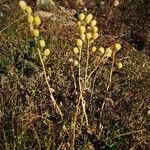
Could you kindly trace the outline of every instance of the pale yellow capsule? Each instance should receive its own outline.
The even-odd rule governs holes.
[[[116,63],[117,68],[120,69],[124,66],[123,65],[120,61],[119,63]]]
[[[85,21],[88,25],[90,23],[93,17],[93,15],[92,14],[88,14],[85,18]]]
[[[21,0],[20,2],[19,0],[19,6],[20,6],[22,10],[26,10],[27,5],[26,2]]]
[[[89,41],[92,37],[92,34],[91,33],[87,33],[86,36],[86,37]]]
[[[105,51],[104,48],[105,47],[99,47],[99,50],[102,55],[103,55]]]
[[[39,16],[35,16],[34,19],[34,23],[37,27],[38,26],[41,24],[41,20]]]
[[[81,39],[84,41],[85,41],[85,34],[80,34]]]
[[[40,47],[44,48],[45,46],[45,41],[44,40],[40,40],[39,43]]]
[[[74,47],[73,50],[74,54],[78,54],[79,52],[78,48],[76,47]]]
[[[32,30],[33,36],[38,37],[39,36],[39,32],[38,29],[34,29]]]
[[[90,26],[93,28],[97,23],[97,21],[96,20],[92,20],[90,23]]]
[[[106,50],[104,56],[107,57],[111,57],[112,56],[112,52],[111,48],[106,48]]]
[[[27,6],[25,10],[28,15],[29,13],[29,16],[32,12],[32,8],[29,6]]]
[[[91,51],[94,52],[98,49],[94,46],[94,48],[93,46]]]
[[[44,54],[46,56],[48,56],[50,54],[50,50],[49,49],[45,49]]]
[[[82,46],[83,43],[81,39],[77,39],[76,45],[79,47],[83,47]]]
[[[86,30],[85,26],[81,26],[79,27],[80,29],[80,34],[84,34]]]
[[[98,32],[98,27],[96,26],[93,27],[93,32],[96,33]]]
[[[97,34],[99,33],[93,33],[92,37],[93,37],[94,40],[97,39],[99,35]]]
[[[84,13],[80,13],[79,16],[80,21],[83,21],[85,18],[85,14]]]
[[[32,24],[34,19],[32,15],[28,15],[28,18],[27,19],[30,24]]]
[[[81,21],[77,21],[78,26],[81,26],[82,22],[81,24]]]
[[[121,44],[117,43],[116,42],[115,47],[117,51],[121,49]]]

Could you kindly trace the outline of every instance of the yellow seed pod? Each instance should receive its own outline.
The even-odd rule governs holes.
[[[99,50],[102,55],[103,55],[105,51],[104,47],[99,47]]]
[[[34,23],[37,27],[38,26],[41,24],[41,20],[39,16],[35,16],[34,19]]]
[[[78,48],[76,47],[74,47],[73,50],[74,54],[78,54],[79,52]]]
[[[21,0],[20,2],[19,0],[19,5],[23,11],[26,10],[27,5],[26,2]]]
[[[120,69],[124,66],[123,65],[120,61],[119,63],[116,63],[117,68]]]
[[[78,26],[81,26],[82,22],[81,24],[81,21],[77,21]]]
[[[39,43],[40,47],[44,48],[45,46],[45,41],[44,40],[40,40]]]
[[[121,44],[117,43],[116,42],[115,47],[117,51],[121,49]]]
[[[77,60],[74,60],[74,66],[77,66],[79,63]]]
[[[32,24],[34,19],[32,15],[28,15],[28,18],[27,19],[30,24]]]
[[[92,37],[92,34],[91,33],[87,33],[86,36],[86,37],[89,41]]]
[[[39,35],[39,31],[40,30],[34,29],[32,30],[33,36],[38,37]]]
[[[82,46],[83,43],[81,39],[77,39],[76,45],[79,47],[83,47]]]
[[[29,6],[27,6],[25,10],[28,15],[29,13],[29,16],[32,12],[32,8]]]
[[[92,14],[88,14],[85,18],[86,25],[87,23],[88,25],[91,21],[93,17],[93,15]]]
[[[80,21],[83,21],[85,18],[85,14],[84,13],[80,13],[79,16]]]
[[[98,36],[99,36],[97,32],[95,34],[94,32],[92,36],[94,40],[98,38]]]
[[[96,20],[92,20],[90,23],[91,28],[93,28],[97,23],[97,21]]]
[[[96,33],[98,32],[98,27],[96,26],[93,27],[93,32]]]
[[[84,41],[85,41],[85,34],[80,34],[81,39]]]
[[[50,54],[50,50],[49,49],[45,49],[44,54],[46,56],[48,56]]]
[[[86,30],[85,26],[81,26],[79,27],[80,29],[80,34],[84,34]]]
[[[94,52],[98,49],[94,46],[94,48],[93,46],[91,51]]]
[[[111,48],[106,48],[105,55],[104,53],[105,57],[111,57],[112,53],[112,52]]]

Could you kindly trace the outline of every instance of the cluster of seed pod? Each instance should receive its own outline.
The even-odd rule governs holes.
[[[78,25],[80,38],[76,40],[76,45],[73,49],[73,53],[76,55],[78,55],[82,49],[83,42],[84,43],[88,45],[86,46],[91,46],[89,45],[95,41],[98,37],[99,36],[98,31],[97,22],[94,18],[92,14],[85,15],[84,13],[80,13],[78,18],[79,20],[77,22]],[[110,47],[105,49],[104,47],[100,47],[98,48],[95,46],[94,45],[91,49],[91,53],[93,53],[97,51],[97,49],[100,53],[100,56],[104,58],[107,58],[112,57],[113,53],[115,53],[121,49],[121,44],[119,43],[115,43],[113,50]],[[70,63],[71,61],[76,67],[79,63],[78,60],[76,60],[70,59]],[[120,69],[121,69],[123,65],[121,64],[123,63],[119,62],[115,65]]]
[[[40,46],[40,50],[41,49],[45,48],[46,44],[45,46],[45,41],[43,39],[39,39],[38,36],[39,38],[40,33],[38,29],[38,26],[41,24],[41,20],[39,16],[34,16],[32,13],[32,8],[26,4],[26,2],[21,0],[20,2],[19,0],[19,5],[24,12],[26,15],[27,13],[27,20],[29,24],[30,30],[33,36],[36,40],[37,44]],[[43,58],[46,59],[49,55],[50,54],[50,50],[49,49],[45,49],[43,53]],[[38,38],[38,40],[36,39]]]
[[[77,55],[81,52],[83,43],[87,44],[88,48],[92,42],[96,39],[97,39],[99,35],[98,34],[98,27],[96,26],[97,22],[94,18],[92,14],[85,15],[84,13],[80,13],[78,19],[79,19],[77,23],[78,25],[80,38],[76,40],[76,45],[73,49],[73,53],[76,55]],[[79,64],[77,60],[73,60],[70,62],[73,62],[74,66],[77,66]],[[92,47],[92,52],[96,51],[95,48],[97,47]]]
[[[118,52],[121,48],[121,44],[119,43],[115,43],[114,47],[113,48],[109,48],[111,47],[105,49],[104,47],[99,47],[99,49],[98,49],[100,53],[101,56],[103,56],[103,58],[108,58],[114,56],[112,55],[117,53],[115,52]],[[118,69],[121,69],[123,66],[121,62],[116,62],[116,65]]]
[[[89,43],[87,42],[91,43],[96,39],[98,38],[98,27],[96,26],[97,24],[97,22],[94,18],[92,14],[85,15],[84,13],[80,13],[79,16],[79,21],[77,22],[78,24],[79,29],[80,37],[84,42]]]

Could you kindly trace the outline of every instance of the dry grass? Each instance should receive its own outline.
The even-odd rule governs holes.
[[[29,31],[24,19],[12,25],[0,34],[0,123],[0,149],[57,149],[62,150],[69,149],[71,138],[71,122],[75,109],[76,103],[73,80],[68,60],[72,53],[72,48],[75,42],[77,30],[76,25],[71,25],[67,26],[57,22],[53,22],[44,17],[41,29],[42,35],[46,40],[47,45],[52,50],[49,58],[46,64],[47,71],[50,78],[49,82],[55,90],[54,95],[64,115],[63,120],[57,115],[49,97],[48,90],[41,74],[42,69],[35,51],[35,43],[29,35]],[[106,90],[109,80],[109,76],[111,64],[109,62],[102,67],[102,72],[98,72],[91,77],[95,80],[94,85],[94,90],[91,97],[91,92],[87,93],[86,97],[88,98],[86,109],[89,120],[89,127],[81,125],[82,115],[78,115],[78,119],[76,131],[75,149],[93,149],[97,150],[102,149],[112,149],[116,150],[121,149],[140,149],[145,150],[149,149],[150,135],[149,137],[150,118],[148,111],[150,108],[150,59],[148,55],[148,51],[139,51],[133,46],[129,40],[129,30],[127,25],[120,21],[126,20],[120,18],[123,11],[118,10],[115,21],[108,15],[107,11],[102,10],[102,15],[99,11],[93,0],[91,4],[92,8],[88,6],[91,11],[96,15],[99,20],[99,26],[101,34],[101,38],[96,42],[104,46],[108,46],[112,44],[117,40],[122,42],[123,50],[118,54],[118,59],[122,60],[124,67],[120,70],[115,69],[113,74],[112,85],[109,91]],[[5,16],[1,18],[0,31],[21,16],[21,12],[18,7],[16,1],[13,2],[2,0],[2,8],[0,9]],[[124,32],[128,35],[121,36]],[[118,33],[115,32],[117,25]],[[137,6],[133,4],[133,9]],[[75,69],[75,77],[77,75]]]

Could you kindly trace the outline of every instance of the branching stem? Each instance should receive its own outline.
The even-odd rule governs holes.
[[[39,48],[37,48],[38,54],[42,65],[44,77],[46,83],[50,94],[51,99],[53,103],[54,107],[56,107],[57,112],[59,113],[62,118],[63,118],[62,112],[61,111],[56,101],[55,100],[54,96],[53,96],[51,88],[49,83],[47,77],[45,66],[43,61],[41,53]],[[36,42],[36,39],[35,40]]]

